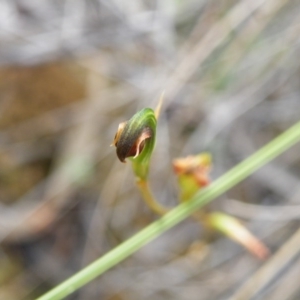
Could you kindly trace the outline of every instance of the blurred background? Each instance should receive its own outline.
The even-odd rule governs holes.
[[[130,164],[121,164],[110,146],[119,123],[128,119],[142,107],[155,107],[161,92],[165,89],[165,100],[159,122],[157,142],[151,168],[151,183],[154,193],[161,203],[170,206],[177,205],[178,186],[171,165],[174,158],[209,150],[213,157],[212,180],[221,175],[299,120],[300,108],[300,2],[296,0],[240,0],[213,1],[199,0],[132,1],[112,0],[66,0],[62,1],[0,0],[0,300],[30,300],[42,294],[137,232],[158,218],[144,204],[135,186]],[[188,219],[169,231],[105,274],[67,299],[140,300],[290,299],[300,299],[300,234],[298,230],[300,214],[300,145],[294,147],[208,206],[206,210],[218,210],[237,217],[257,236],[265,242],[275,256],[267,261],[260,261],[231,240],[213,232],[207,232],[194,220]]]

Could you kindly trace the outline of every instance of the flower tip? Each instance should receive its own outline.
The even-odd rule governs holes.
[[[121,159],[118,155],[118,157],[120,161],[120,162],[125,163],[126,163],[126,160],[122,158]]]
[[[125,127],[127,122],[126,121],[121,123],[120,123],[118,127],[117,133],[116,133],[113,141],[111,145],[110,144],[111,148],[113,146],[117,147],[117,144],[123,131]]]
[[[123,150],[122,152],[122,150],[119,146],[119,149],[116,145],[116,152],[117,156],[120,161],[120,162],[125,163],[126,163],[126,153],[125,155]]]
[[[163,102],[164,100],[165,92],[164,90],[161,94],[159,101],[155,110],[155,118],[158,119],[160,114]]]
[[[248,250],[259,259],[262,260],[266,260],[270,255],[270,251],[262,242],[258,241],[251,243],[251,247],[249,246]]]

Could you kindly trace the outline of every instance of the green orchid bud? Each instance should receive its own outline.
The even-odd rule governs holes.
[[[211,158],[210,154],[206,153],[202,153],[193,156],[189,156],[182,158],[178,158],[173,160],[173,166],[175,174],[178,176],[178,181],[180,189],[180,201],[187,201],[191,199],[200,189],[206,186],[210,183],[209,174],[211,167]]]
[[[155,112],[150,108],[145,108],[138,112],[129,120],[120,124],[113,143],[116,147],[116,152],[118,157],[121,162],[126,162],[126,157],[131,160],[134,172],[139,179],[146,180],[149,172],[149,165],[151,157],[155,144],[156,130],[157,122]]]
[[[262,242],[248,230],[245,226],[240,223],[240,221],[233,217],[223,213],[219,212],[214,212],[206,215],[206,225],[224,234],[236,242],[243,246],[254,255],[260,259],[266,259],[270,253],[268,249],[263,242]]]
[[[145,202],[153,212],[162,215],[166,213],[169,210],[158,202],[153,195],[149,187],[148,180],[149,166],[151,157],[155,144],[157,121],[162,105],[164,93],[162,93],[160,100],[154,112],[151,108],[145,108],[138,112],[129,120],[120,124],[112,145],[116,145],[116,152],[118,157],[121,162],[125,162],[126,158],[129,158],[132,163],[133,170],[136,176],[136,183]]]

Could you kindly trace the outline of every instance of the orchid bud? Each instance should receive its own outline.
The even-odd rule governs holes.
[[[126,162],[126,158],[130,159],[136,176],[144,181],[147,178],[149,170],[149,164],[152,152],[154,148],[155,142],[157,120],[154,111],[150,108],[145,108],[138,112],[129,120],[120,124],[114,139],[113,144],[116,148],[116,152],[118,157],[121,162]]]
[[[181,194],[180,198],[182,201],[186,201],[192,198],[197,191],[201,188],[206,186],[210,183],[209,174],[208,176],[211,166],[211,158],[210,154],[206,153],[202,153],[194,156],[188,156],[184,158],[180,158],[173,160],[173,166],[175,174],[178,176],[178,180]]]
[[[268,257],[269,253],[269,249],[265,245],[265,244],[256,237],[245,227],[235,218],[226,214],[219,212],[214,212],[207,215],[206,220],[208,225],[212,228],[221,232],[230,238],[243,246],[254,255],[260,259],[264,259]]]

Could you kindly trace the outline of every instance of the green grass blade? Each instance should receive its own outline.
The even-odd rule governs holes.
[[[186,218],[202,206],[211,201],[250,175],[262,166],[295,144],[300,140],[300,122],[299,122],[248,158],[215,181],[208,187],[199,192],[188,202],[180,204],[160,219],[154,222],[141,231],[106,254],[76,274],[42,296],[37,300],[57,300],[62,299],[111,268],[166,231]]]

